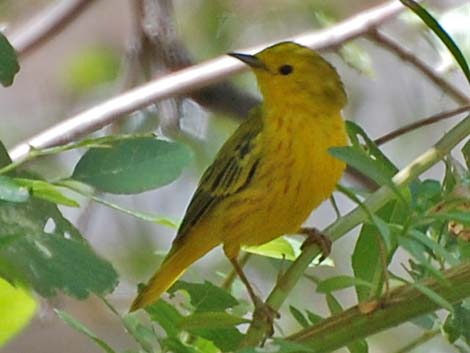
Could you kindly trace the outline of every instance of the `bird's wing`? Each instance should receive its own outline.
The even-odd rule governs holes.
[[[260,133],[262,129],[261,108],[254,110],[251,117],[242,123],[236,131],[225,143],[220,150],[211,166],[206,170],[201,179],[198,187],[187,209],[186,213],[173,244],[174,246],[180,243],[185,237],[189,230],[193,227],[211,210],[223,199],[240,191],[248,186],[259,164],[261,153]]]

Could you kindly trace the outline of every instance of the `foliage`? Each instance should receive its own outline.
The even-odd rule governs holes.
[[[0,318],[0,346],[2,346],[19,332],[20,332],[33,316],[36,310],[37,304],[35,300],[26,289],[14,286],[0,277],[0,308],[2,308],[2,314]]]
[[[15,50],[10,43],[6,37],[0,32],[0,83],[4,86],[9,86],[13,83],[14,77],[18,72],[20,68]]]
[[[451,345],[469,345],[470,303],[464,298],[470,295],[467,286],[456,290],[456,278],[468,272],[470,253],[470,142],[466,142],[456,158],[435,148],[430,149],[428,167],[440,160],[444,161],[445,173],[438,179],[425,178],[412,168],[404,183],[396,183],[399,169],[358,124],[348,121],[347,126],[351,146],[330,149],[332,155],[344,161],[376,187],[378,191],[339,185],[338,190],[357,205],[359,230],[351,258],[351,273],[319,278],[304,270],[317,263],[305,263],[301,254],[307,251],[298,239],[280,238],[261,246],[244,249],[254,255],[276,259],[278,265],[287,259],[289,268],[280,278],[268,300],[280,292],[287,293],[296,282],[290,274],[297,271],[302,279],[313,282],[318,295],[323,296],[329,315],[319,314],[299,303],[290,304],[289,311],[299,328],[292,336],[268,338],[263,348],[254,346],[262,342],[255,335],[264,336],[266,324],[249,314],[254,308],[228,290],[207,281],[200,283],[177,281],[169,291],[170,298],[161,299],[138,314],[119,314],[103,297],[112,292],[118,283],[118,274],[109,260],[96,253],[85,237],[62,213],[64,207],[80,208],[83,197],[146,221],[175,228],[178,224],[167,217],[128,209],[108,200],[109,194],[136,194],[160,188],[178,179],[193,159],[193,152],[178,136],[172,141],[149,134],[117,135],[93,138],[41,150],[32,149],[24,161],[11,161],[6,148],[0,143],[0,304],[3,316],[0,322],[0,346],[17,333],[32,318],[36,305],[31,292],[47,298],[62,293],[81,300],[96,294],[120,320],[127,333],[135,340],[139,352],[215,353],[220,352],[327,352],[344,345],[351,353],[369,352],[367,338],[376,331],[408,321],[426,330],[441,328]],[[116,78],[118,65],[114,55],[97,51],[78,58],[71,70],[71,85],[79,92]],[[21,168],[25,162],[43,157],[84,148],[84,153],[66,178],[46,179]],[[435,19],[415,1],[402,0],[446,46],[470,83],[470,72],[464,56],[451,37]],[[14,50],[4,36],[0,34],[0,83],[10,85],[19,68]],[[118,352],[106,340],[64,311],[56,310],[57,315],[68,325],[89,338],[106,353]],[[362,47],[351,44],[341,49],[344,60],[364,73],[372,73],[370,58]],[[203,31],[212,32],[224,21],[233,26],[222,2],[214,2],[208,11],[217,15],[205,23]],[[356,294],[356,306],[345,310],[337,294],[341,290]],[[448,136],[453,148],[469,134],[468,126],[462,123],[455,128],[460,133]],[[410,303],[420,302],[423,306],[410,316],[403,310],[392,306],[398,302],[406,309],[408,298]],[[394,317],[383,326],[375,320],[390,306]],[[401,261],[402,273],[390,268],[392,261]],[[381,207],[370,207],[370,197],[381,200]],[[338,324],[342,330],[325,332],[321,329]],[[447,311],[445,320],[433,313],[439,308]],[[217,36],[230,39],[229,31],[221,31]],[[331,20],[318,18],[320,22],[331,24]],[[407,254],[406,263],[398,258]],[[334,340],[334,345],[322,345]],[[368,328],[363,322],[370,319]],[[15,324],[4,324],[9,319]]]
[[[102,191],[123,194],[134,194],[157,188],[170,183],[178,177],[191,158],[191,154],[187,147],[177,143],[160,140],[150,137],[138,138],[113,142],[108,146],[111,148],[93,148],[86,152],[77,164],[72,175],[73,179],[87,183]]]

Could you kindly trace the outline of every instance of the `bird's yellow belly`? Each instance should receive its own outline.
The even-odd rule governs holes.
[[[320,203],[331,195],[344,169],[344,164],[338,160],[328,155],[327,149],[332,146],[344,145],[346,141],[345,135],[333,141],[318,141],[310,134],[307,139],[300,136],[295,140],[289,142],[283,139],[282,143],[290,143],[290,145],[279,148],[278,144],[269,147],[261,164],[254,178],[257,181],[232,200],[228,199],[224,202],[221,230],[222,241],[226,252],[236,253],[242,245],[260,245],[284,234],[291,234],[297,232],[309,215]]]

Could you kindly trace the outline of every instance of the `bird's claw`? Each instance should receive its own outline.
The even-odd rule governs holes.
[[[328,257],[331,252],[332,245],[332,241],[324,234],[316,228],[301,228],[300,233],[306,235],[307,237],[303,244],[302,243],[301,249],[310,244],[314,244],[318,245],[321,250],[322,254],[319,260],[320,263]]]
[[[265,339],[271,337],[274,333],[274,327],[273,329],[274,320],[280,318],[279,312],[274,309],[268,304],[264,303],[261,299],[257,297],[258,298],[254,301],[255,309],[253,315],[253,319],[265,323],[269,328],[267,331]]]

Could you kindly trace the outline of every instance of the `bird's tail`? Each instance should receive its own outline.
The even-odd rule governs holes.
[[[173,247],[165,259],[156,273],[152,277],[147,284],[144,289],[140,292],[131,305],[130,312],[137,310],[151,304],[155,301],[159,299],[162,294],[180,277],[191,264],[203,256],[213,248],[220,242],[215,243],[211,243],[203,239],[192,235],[183,241],[184,242]]]

